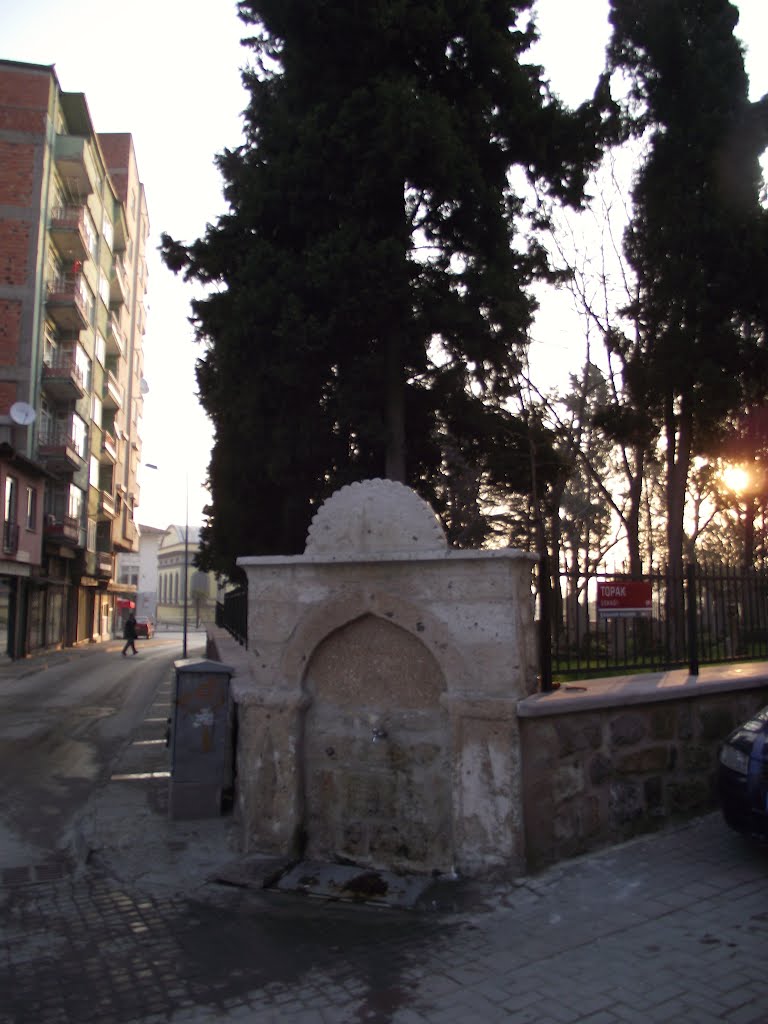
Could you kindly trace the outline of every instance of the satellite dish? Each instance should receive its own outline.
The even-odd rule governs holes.
[[[34,408],[29,404],[25,402],[15,402],[10,409],[10,417],[16,424],[23,425],[31,424],[36,419],[36,413]]]
[[[140,381],[140,390],[142,395],[146,395],[149,391],[149,386],[145,378],[142,377]]]

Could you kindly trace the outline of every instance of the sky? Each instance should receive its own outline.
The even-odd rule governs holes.
[[[148,309],[144,374],[150,388],[144,402],[141,502],[136,516],[140,524],[163,528],[172,523],[201,524],[208,496],[203,488],[212,441],[212,428],[197,400],[194,364],[201,353],[188,320],[192,288],[164,268],[157,251],[163,231],[185,242],[194,240],[225,211],[214,155],[239,143],[246,97],[239,76],[250,52],[239,42],[248,30],[237,18],[235,0],[70,0],[26,0],[16,3],[3,0],[0,15],[0,58],[54,66],[62,90],[85,93],[95,131],[132,133],[140,175],[145,187],[150,220]],[[536,12],[543,40],[533,55],[546,69],[554,90],[566,102],[574,105],[590,95],[602,64],[608,33],[606,0],[539,0]],[[534,336],[539,363],[577,368],[583,348],[574,342],[574,322],[564,295],[543,308]],[[739,0],[740,22],[737,32],[746,46],[753,100],[768,93],[768,0]]]

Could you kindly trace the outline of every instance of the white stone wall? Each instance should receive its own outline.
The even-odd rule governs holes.
[[[431,510],[410,490],[378,481],[346,488],[348,523],[334,495],[316,518],[305,555],[285,558],[242,558],[249,584],[249,673],[236,679],[232,690],[239,706],[238,799],[246,848],[293,855],[308,850],[315,856],[345,856],[370,866],[477,873],[524,868],[519,730],[515,710],[517,700],[536,690],[537,667],[531,584],[533,557],[511,549],[470,553],[449,550],[436,531]],[[445,763],[447,815],[429,810],[429,791]],[[418,708],[410,706],[412,693],[421,687],[424,696]],[[313,731],[322,729],[333,736],[323,747]],[[373,729],[383,722],[386,734],[373,743]],[[397,517],[392,511],[399,499],[404,506]],[[395,824],[387,831],[383,823],[386,816]],[[336,660],[325,658],[331,643]],[[380,511],[375,500],[387,492]]]

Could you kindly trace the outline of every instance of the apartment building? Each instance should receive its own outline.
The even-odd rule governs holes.
[[[116,552],[136,550],[138,539],[133,510],[138,506],[137,468],[140,462],[148,223],[146,202],[130,134],[97,134],[83,94],[62,92],[54,68],[0,59],[0,488],[4,496],[3,549],[0,560],[0,652],[17,658],[38,649],[111,636],[121,589],[114,572]]]

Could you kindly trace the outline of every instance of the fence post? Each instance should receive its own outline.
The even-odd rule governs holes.
[[[541,553],[539,563],[539,590],[540,612],[539,653],[542,692],[551,692],[553,688],[552,677],[552,620],[551,597],[551,585],[548,555]]]
[[[689,675],[696,677],[699,673],[697,622],[697,603],[695,563],[691,562],[686,567],[686,591],[688,630]]]

